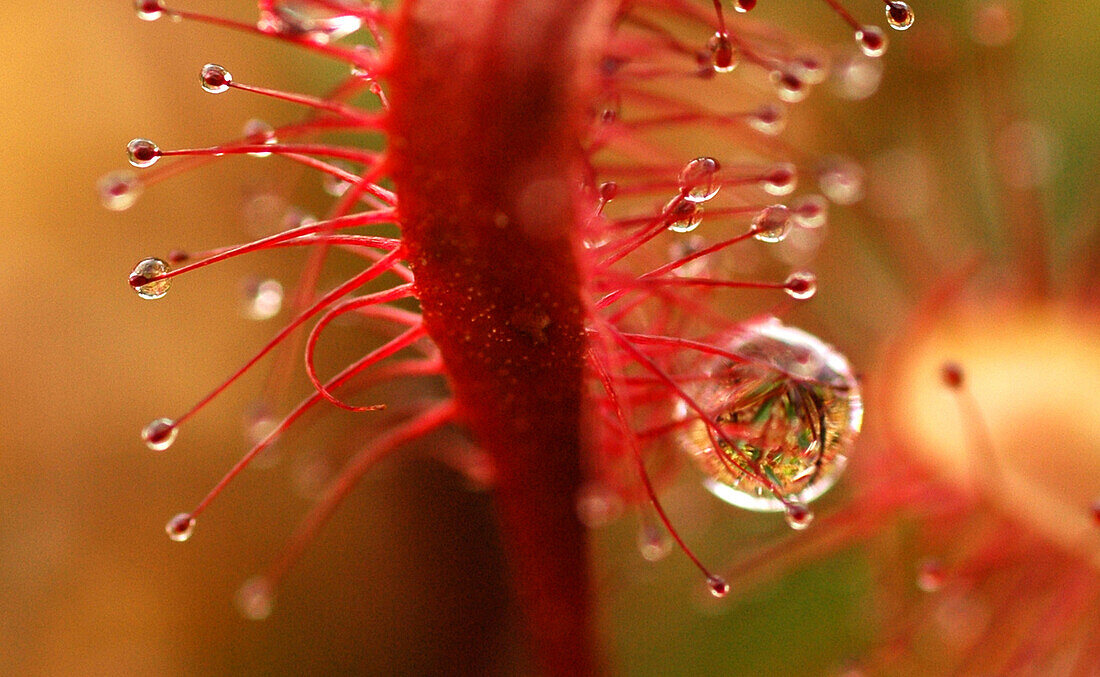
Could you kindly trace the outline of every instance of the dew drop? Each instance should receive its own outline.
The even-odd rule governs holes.
[[[720,599],[728,595],[730,588],[729,584],[722,578],[716,575],[709,575],[707,578],[707,585],[710,592],[713,596]]]
[[[832,87],[840,98],[852,101],[862,100],[868,98],[876,92],[882,82],[884,67],[881,60],[866,57],[860,53],[854,53],[839,63],[833,73]]]
[[[761,182],[765,191],[771,195],[776,196],[784,196],[793,192],[797,185],[797,170],[793,163],[778,163],[770,168],[765,174]]]
[[[171,540],[178,542],[183,542],[188,540],[192,535],[195,523],[194,518],[188,513],[179,513],[170,519],[166,525],[165,529],[168,536]]]
[[[936,592],[942,588],[946,580],[946,572],[942,564],[939,560],[932,558],[926,558],[918,564],[915,583],[918,589],[923,592],[930,593]]]
[[[780,99],[785,102],[790,103],[796,103],[802,101],[808,96],[810,88],[808,84],[796,74],[789,71],[781,70],[775,70],[770,73],[770,78]]]
[[[156,163],[160,156],[160,150],[155,143],[147,139],[138,138],[130,141],[127,145],[127,152],[129,161],[134,167],[143,168],[148,167]]]
[[[802,228],[811,229],[818,229],[826,224],[828,212],[828,203],[822,195],[810,194],[795,198],[789,206],[795,223]]]
[[[154,21],[160,18],[165,13],[165,8],[161,0],[135,0],[134,7],[138,18],[145,21]]]
[[[254,118],[247,121],[244,125],[242,131],[242,135],[245,141],[251,145],[275,145],[277,140],[274,128],[268,122]],[[272,156],[271,152],[254,152],[247,155],[260,158]]]
[[[170,272],[171,268],[165,261],[157,258],[146,258],[137,264],[129,277],[129,283],[141,298],[153,300],[165,297],[171,285],[171,278],[155,279]]]
[[[159,418],[154,420],[144,427],[141,433],[141,437],[148,448],[154,451],[163,451],[169,448],[174,442],[178,435],[178,429],[175,423],[172,419],[164,418]]]
[[[213,94],[218,94],[227,91],[233,80],[231,73],[222,66],[215,64],[207,64],[202,67],[200,74],[200,80],[202,88],[206,91]]]
[[[773,136],[779,134],[784,129],[786,121],[786,111],[784,107],[778,104],[765,104],[747,116],[747,121],[750,127],[759,132],[766,135]]]
[[[609,202],[617,196],[619,188],[619,185],[613,181],[610,181],[601,183],[598,189],[599,193],[599,198],[601,202],[605,203]]]
[[[245,581],[238,590],[234,599],[237,609],[246,619],[255,621],[264,620],[269,617],[273,609],[274,601],[274,596],[271,584],[265,577],[255,576]]]
[[[734,0],[733,5],[735,11],[742,13],[746,13],[752,10],[757,5],[757,0]]]
[[[134,173],[128,170],[121,170],[106,174],[97,181],[97,192],[103,206],[112,211],[124,211],[133,205],[141,194],[143,189],[143,185]]]
[[[356,0],[330,0],[324,4],[307,0],[260,0],[260,16],[256,25],[261,31],[306,39],[322,44],[345,37],[361,28],[363,21],[358,12],[366,7],[363,3]]]
[[[576,509],[578,517],[583,525],[589,528],[596,528],[604,526],[612,522],[621,514],[623,505],[622,500],[617,494],[604,485],[596,482],[589,482],[578,491],[576,502]]]
[[[818,173],[818,184],[823,194],[834,203],[840,205],[851,205],[861,200],[864,195],[865,172],[861,166],[852,160],[842,157],[834,156],[824,162]]]
[[[802,55],[794,59],[789,63],[788,68],[804,82],[809,85],[819,84],[825,80],[828,74],[828,70],[825,62],[820,57],[809,55]]]
[[[677,196],[665,206],[663,213],[668,222],[668,230],[678,233],[687,233],[695,230],[701,224],[703,210],[697,203],[681,199]]]
[[[260,321],[270,319],[276,316],[281,310],[284,297],[284,288],[277,280],[267,279],[247,278],[242,282],[241,313],[247,319]]]
[[[721,186],[720,182],[715,181],[714,176],[721,166],[713,157],[701,157],[690,161],[683,169],[679,176],[679,186],[684,200],[695,203],[704,203],[714,198],[719,191]]]
[[[862,402],[857,382],[845,357],[813,335],[772,318],[743,326],[717,346],[740,357],[738,361],[720,357],[703,364],[702,374],[706,376],[687,392],[717,423],[724,437],[715,447],[714,434],[700,418],[694,418],[678,438],[681,448],[691,456],[705,476],[704,485],[719,498],[735,506],[754,511],[791,513],[791,506],[806,506],[825,492],[840,478],[862,423]],[[679,404],[676,413],[680,418],[693,419],[685,404]]]
[[[794,502],[787,505],[785,508],[784,518],[790,528],[797,531],[801,531],[807,529],[814,519],[814,513],[806,504],[799,502]]]
[[[710,53],[713,70],[718,73],[727,73],[733,71],[739,63],[739,57],[730,39],[727,34],[719,32],[714,34],[708,41],[707,48]]]
[[[786,279],[784,283],[784,288],[787,294],[793,298],[799,300],[805,300],[813,297],[817,289],[817,281],[816,277],[813,273],[806,271],[797,271],[790,274]]]
[[[915,14],[909,5],[905,2],[895,0],[891,0],[886,3],[885,10],[886,17],[889,24],[893,29],[900,31],[906,30],[913,25],[915,18]]]
[[[867,25],[854,32],[855,39],[861,51],[868,57],[880,57],[886,52],[888,41],[884,32],[877,26]]]
[[[655,562],[663,560],[672,552],[674,545],[673,539],[667,531],[647,517],[643,517],[640,522],[637,534],[637,546],[640,554],[646,561]]]
[[[785,205],[778,204],[764,208],[754,218],[752,224],[754,238],[760,242],[771,243],[778,243],[785,240],[791,229],[791,212]]]

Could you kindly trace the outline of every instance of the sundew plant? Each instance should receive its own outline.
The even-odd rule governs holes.
[[[296,248],[310,251],[282,328],[249,360],[190,409],[149,422],[141,434],[150,449],[166,452],[212,399],[265,359],[273,364],[269,399],[278,405],[292,361],[303,357],[312,392],[256,430],[255,443],[205,497],[167,522],[168,537],[186,542],[211,502],[303,416],[325,408],[342,408],[384,421],[347,461],[267,569],[244,583],[236,600],[244,615],[260,620],[275,612],[279,584],[341,502],[379,462],[418,441],[456,430],[435,453],[490,487],[530,668],[542,674],[594,674],[610,669],[596,641],[588,531],[627,509],[639,515],[641,555],[658,560],[674,547],[699,570],[700,586],[718,599],[755,574],[864,537],[892,518],[920,514],[924,525],[971,519],[980,506],[990,535],[921,563],[920,588],[959,590],[1021,553],[1005,547],[1005,533],[1032,519],[962,466],[998,453],[970,392],[966,356],[939,346],[918,360],[919,330],[891,346],[877,397],[900,436],[908,430],[911,388],[890,387],[931,371],[959,398],[970,437],[941,470],[946,483],[925,479],[921,466],[882,455],[864,470],[849,506],[815,520],[814,502],[841,478],[861,430],[865,395],[851,363],[828,342],[784,321],[793,306],[814,296],[818,282],[807,266],[826,229],[830,204],[852,205],[862,190],[863,170],[851,160],[820,157],[788,137],[814,133],[786,128],[790,110],[829,78],[843,98],[862,99],[876,88],[889,29],[909,30],[915,14],[905,2],[824,2],[834,18],[808,35],[754,18],[755,1],[651,0],[422,0],[382,5],[351,0],[259,0],[253,22],[242,23],[148,0],[135,4],[140,19],[197,22],[272,39],[343,63],[348,75],[330,91],[297,93],[237,80],[228,65],[208,63],[197,75],[207,93],[272,97],[302,107],[301,119],[278,127],[250,120],[240,137],[189,148],[166,148],[137,137],[126,148],[135,169],[106,175],[98,187],[108,209],[128,209],[144,190],[178,172],[234,154],[303,166],[324,176],[333,203],[321,219],[288,216],[283,229],[250,242],[199,251],[174,250],[139,261],[128,283],[144,299],[160,299],[187,273],[252,252]],[[1095,545],[1086,542],[1098,508],[1084,503],[1070,533],[1030,529],[1061,571],[1085,572],[1028,599],[1036,618],[1011,617],[1012,642],[992,610],[983,624],[963,594],[892,624],[895,630],[859,669],[884,672],[921,663],[917,631],[942,613],[977,631],[935,668],[999,670],[1054,664],[1094,669],[1100,639],[1084,620],[1095,611]],[[755,513],[775,513],[796,533],[733,564],[707,562],[665,509],[660,496],[686,465],[715,500]],[[328,329],[351,316],[363,319],[387,338],[333,375],[317,365]],[[945,314],[969,279],[966,267],[943,281],[914,312],[914,323]],[[1034,248],[1017,255],[1028,299],[1050,297]],[[281,286],[258,282],[250,292],[257,317],[276,316],[283,302]],[[317,281],[336,257],[362,262],[356,273],[329,289]],[[1036,239],[1010,189],[1006,213],[1024,243]],[[991,36],[1012,17],[987,3],[975,21]],[[393,400],[398,383],[436,381],[430,395]],[[932,455],[892,439],[882,443],[927,461]],[[806,172],[815,173],[820,194],[798,183]],[[1050,647],[1072,639],[1077,650],[1055,655]],[[1071,502],[1098,488],[1085,482]],[[1028,626],[1051,634],[1025,638]],[[1002,481],[1013,471],[995,462]]]

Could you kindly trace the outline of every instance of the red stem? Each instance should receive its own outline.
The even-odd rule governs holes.
[[[576,515],[576,495],[582,483],[585,311],[578,260],[580,228],[584,223],[577,186],[582,175],[581,139],[585,75],[594,75],[598,46],[589,43],[608,32],[597,0],[419,0],[403,4],[393,32],[391,144],[392,174],[400,195],[400,221],[423,312],[425,328],[439,348],[452,386],[459,414],[497,469],[496,500],[500,528],[518,600],[526,617],[533,658],[544,675],[580,675],[596,673],[585,532]]]

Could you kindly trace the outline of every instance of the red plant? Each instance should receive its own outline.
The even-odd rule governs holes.
[[[737,247],[780,242],[794,229],[814,230],[824,220],[824,202],[811,195],[786,205],[770,203],[795,188],[797,152],[774,138],[783,125],[783,102],[798,102],[823,75],[825,65],[801,40],[749,19],[728,20],[718,0],[574,1],[417,0],[391,10],[351,0],[260,0],[258,24],[243,24],[138,0],[138,15],[151,21],[164,15],[268,35],[350,64],[353,75],[325,97],[287,93],[237,82],[221,65],[204,66],[200,84],[211,93],[239,90],[299,103],[312,111],[304,121],[276,129],[255,125],[243,138],[204,148],[168,151],[140,138],[127,147],[132,165],[147,168],[164,156],[188,158],[142,175],[112,174],[101,186],[108,207],[127,208],[142,188],[185,166],[228,154],[274,155],[323,172],[346,185],[327,217],[233,248],[142,260],[128,280],[141,297],[160,298],[179,275],[240,254],[281,247],[313,248],[291,321],[254,358],[181,417],[154,420],[142,433],[147,445],[161,451],[172,444],[181,426],[238,377],[317,317],[306,343],[307,372],[316,389],[255,445],[196,508],[169,521],[168,536],[186,541],[200,515],[228,482],[304,413],[324,403],[363,412],[382,407],[346,404],[350,389],[398,378],[444,375],[453,393],[394,424],[351,460],[273,566],[242,589],[242,608],[254,618],[268,615],[275,585],[362,474],[403,444],[448,424],[464,425],[489,464],[504,544],[536,663],[546,674],[590,674],[600,670],[594,646],[585,532],[577,502],[649,504],[684,552],[701,569],[714,596],[726,595],[728,584],[699,561],[669,522],[656,492],[675,464],[666,449],[678,445],[693,454],[716,494],[752,509],[785,511],[792,527],[803,529],[813,517],[806,504],[834,482],[860,424],[859,390],[843,358],[811,336],[767,320],[731,318],[711,301],[728,288],[779,292],[772,313],[815,293],[814,275],[801,270],[769,281],[726,279],[715,263]],[[313,366],[314,349],[328,323],[352,312],[397,326],[396,336],[324,383]],[[315,292],[317,273],[330,250],[345,249],[367,261],[363,271],[324,294]],[[684,153],[666,138],[678,126],[734,141],[720,159]],[[884,53],[882,30],[861,24],[835,0],[828,0],[869,57]],[[387,138],[383,152],[323,141],[325,133],[348,130]],[[886,1],[887,19],[896,29],[908,28],[913,14],[903,2]],[[736,229],[707,241],[685,235],[703,224]],[[400,225],[400,239],[362,233],[385,222]],[[372,46],[345,46],[341,39],[363,28]],[[745,83],[718,80],[739,65],[752,72]],[[354,295],[377,278],[393,280],[387,289]],[[728,96],[729,105],[711,106],[715,91]],[[761,89],[758,74],[770,79],[774,94]],[[746,13],[756,2],[737,1],[734,8]]]

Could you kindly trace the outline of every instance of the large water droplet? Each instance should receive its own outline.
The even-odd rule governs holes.
[[[156,144],[149,140],[138,138],[130,141],[127,145],[127,153],[130,164],[135,167],[142,168],[149,167],[158,161],[160,157],[160,150]]]
[[[725,438],[715,448],[712,431],[696,417],[678,438],[682,448],[691,455],[705,475],[704,485],[715,495],[733,505],[755,511],[789,512],[793,505],[807,505],[830,488],[842,474],[848,453],[862,426],[862,404],[859,388],[846,358],[814,336],[772,318],[744,326],[719,346],[741,358],[740,362],[718,357],[702,367],[706,378],[688,392],[718,424]],[[692,418],[685,404],[676,407],[679,417]]]
[[[260,0],[260,16],[256,27],[265,32],[286,35],[290,37],[303,38],[322,44],[342,38],[360,29],[363,21],[358,12],[366,8],[366,4],[357,0],[328,0],[324,3],[312,2],[308,0]]]
[[[665,206],[664,212],[668,221],[668,230],[678,233],[687,233],[693,231],[701,224],[703,210],[697,203],[684,200],[677,197]]]
[[[166,295],[171,285],[171,278],[155,279],[170,272],[171,268],[166,262],[158,258],[147,258],[137,264],[129,277],[129,283],[140,297],[146,299],[159,299]]]
[[[754,238],[759,241],[767,243],[775,243],[782,242],[787,236],[791,229],[791,212],[785,205],[778,204],[764,208],[754,218],[752,224]]]
[[[142,431],[141,436],[147,447],[154,451],[163,451],[169,448],[174,442],[178,435],[178,429],[172,419],[164,418],[159,418],[154,420],[144,427]]]
[[[721,185],[714,177],[715,173],[720,169],[720,164],[712,157],[700,157],[691,161],[684,167],[679,176],[679,185],[684,199],[691,202],[700,203],[709,201],[719,192]]]
[[[247,620],[263,620],[269,617],[273,609],[274,601],[274,595],[270,582],[262,576],[256,576],[245,581],[238,590],[235,596],[235,604],[238,610]]]
[[[710,53],[713,68],[715,72],[722,73],[732,72],[737,66],[739,62],[739,56],[727,34],[721,33],[716,33],[708,40],[707,48]]]
[[[121,170],[106,174],[97,181],[97,192],[103,206],[112,211],[124,211],[133,205],[142,192],[143,185],[134,173],[128,170]]]
[[[214,94],[218,94],[227,91],[233,80],[232,74],[226,69],[220,65],[208,63],[201,68],[200,75],[200,82],[203,89],[207,92]]]
[[[886,2],[885,11],[886,17],[889,24],[893,29],[901,31],[906,30],[913,25],[915,18],[915,14],[909,5],[905,2],[894,0]]]
[[[165,530],[169,538],[174,541],[179,542],[187,541],[192,535],[195,523],[195,519],[188,513],[179,513],[170,519],[166,525]]]

